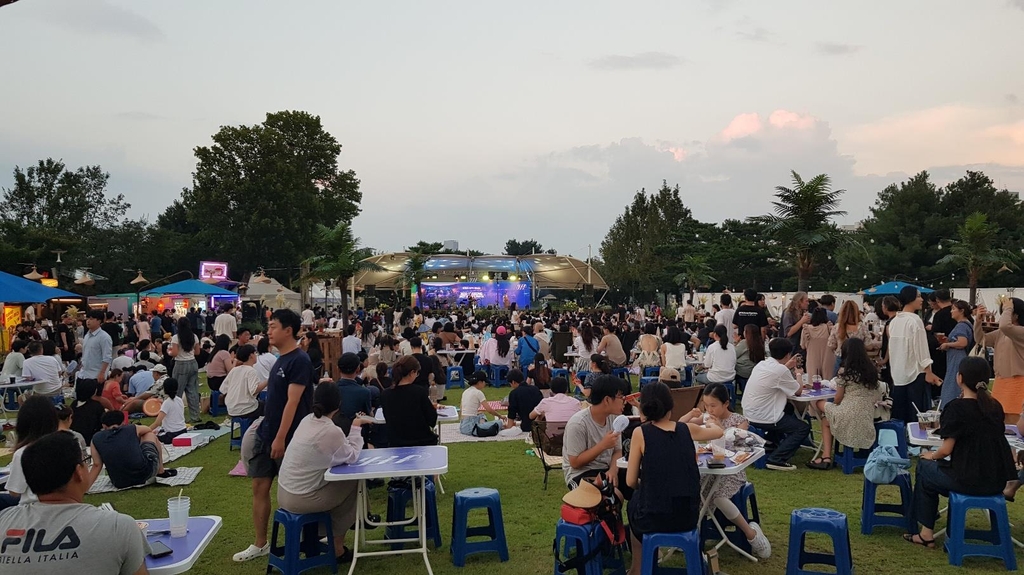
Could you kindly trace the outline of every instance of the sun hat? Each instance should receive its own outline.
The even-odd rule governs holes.
[[[677,369],[669,367],[662,367],[659,371],[659,375],[658,377],[659,381],[674,382],[680,382],[681,380],[679,371]]]
[[[593,484],[588,481],[581,481],[577,487],[563,496],[563,502],[574,507],[585,509],[596,507],[601,502],[602,496],[601,491]]]

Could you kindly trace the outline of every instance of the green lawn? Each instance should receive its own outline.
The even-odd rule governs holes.
[[[438,494],[438,507],[444,546],[430,555],[435,573],[550,573],[552,569],[551,545],[564,489],[559,474],[553,471],[547,492],[542,489],[543,471],[538,459],[525,453],[528,447],[523,441],[454,444],[449,446],[449,471],[443,481],[446,494]],[[729,575],[783,573],[785,569],[789,515],[793,508],[817,506],[836,509],[848,514],[856,571],[861,574],[904,573],[964,573],[950,566],[943,551],[928,550],[905,543],[894,528],[878,528],[872,536],[860,535],[861,474],[846,476],[839,471],[821,472],[802,468],[811,451],[802,449],[793,461],[802,467],[789,473],[750,469],[748,477],[756,486],[763,528],[773,545],[773,557],[759,564],[749,562],[727,547],[721,551],[721,569]],[[193,514],[210,514],[224,517],[223,527],[191,573],[265,573],[266,561],[255,561],[241,565],[233,563],[230,555],[246,547],[252,539],[250,484],[247,479],[227,476],[238,460],[238,450],[228,453],[227,438],[223,438],[175,462],[171,466],[200,466],[204,467],[196,482],[184,490],[191,497]],[[453,493],[461,489],[481,486],[492,487],[500,490],[511,561],[501,564],[493,553],[469,557],[465,570],[453,567],[448,553]],[[166,498],[176,494],[177,488],[154,486],[144,489],[86,497],[89,503],[111,502],[117,510],[137,518],[166,517]],[[367,574],[426,573],[418,556],[361,559],[357,572]],[[1004,572],[1003,564],[995,559],[968,558],[964,565],[973,572]],[[373,490],[374,510],[383,514],[385,489]],[[1024,526],[1024,513],[1019,505],[1010,505],[1011,521]],[[488,397],[496,400],[507,394],[508,388],[485,390]],[[453,389],[448,391],[448,403],[457,403],[462,390]],[[810,544],[822,548],[826,539],[809,537]],[[880,491],[890,497],[896,488],[885,488]],[[370,537],[383,537],[380,528]],[[971,523],[982,523],[979,514]]]

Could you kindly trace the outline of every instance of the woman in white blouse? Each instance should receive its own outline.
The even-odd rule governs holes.
[[[730,383],[734,381],[736,376],[736,353],[735,346],[728,339],[728,328],[724,325],[718,324],[712,334],[713,343],[708,347],[704,359],[704,366],[707,370],[698,374],[695,379],[699,383],[705,385],[712,383]]]
[[[341,395],[337,385],[317,385],[314,396],[313,412],[302,419],[289,445],[280,468],[278,491],[278,503],[284,510],[299,514],[329,512],[332,520],[334,550],[339,562],[351,561],[351,550],[346,549],[344,543],[346,531],[354,524],[356,512],[357,481],[327,482],[324,478],[325,471],[336,465],[352,463],[358,459],[363,443],[360,426],[363,420],[355,419],[347,436],[331,419],[340,409]]]

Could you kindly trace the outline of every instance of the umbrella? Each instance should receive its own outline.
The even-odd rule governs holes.
[[[11,303],[43,303],[51,299],[60,297],[81,298],[79,295],[63,290],[46,286],[8,273],[0,272],[0,301]]]
[[[933,292],[935,290],[900,281],[890,281],[859,292],[867,296],[875,296],[898,295],[903,288],[909,286],[916,288],[921,293],[925,294]]]
[[[146,291],[142,295],[162,295],[169,294],[192,295],[203,295],[208,296],[212,295],[223,296],[237,296],[238,294],[229,290],[194,279],[188,279],[157,288]]]

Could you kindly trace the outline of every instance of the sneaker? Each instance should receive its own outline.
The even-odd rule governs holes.
[[[765,466],[769,469],[779,471],[792,471],[796,470],[796,466],[792,464],[784,462],[768,462]]]
[[[236,562],[245,562],[254,559],[267,556],[269,556],[270,544],[269,542],[261,548],[251,544],[245,551],[234,554],[233,559]]]
[[[756,533],[755,537],[751,540],[748,541],[751,546],[752,551],[755,556],[761,559],[766,559],[770,557],[771,553],[771,546],[769,541],[764,534],[757,522],[751,522],[750,526]]]

